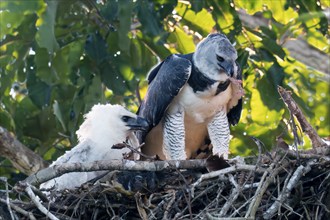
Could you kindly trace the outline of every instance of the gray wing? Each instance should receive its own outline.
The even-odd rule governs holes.
[[[238,104],[231,109],[228,113],[227,115],[229,123],[232,125],[236,125],[239,121],[241,116],[242,106],[242,99],[243,98],[239,99]],[[238,71],[237,78],[238,79],[242,80],[242,74],[241,69],[238,63],[236,61],[236,64],[238,68],[237,73]]]
[[[149,74],[148,78],[149,84],[147,92],[145,97],[143,101],[140,106],[137,114],[147,120],[149,124],[149,131],[158,124],[161,120],[166,110],[173,99],[179,92],[185,84],[190,76],[192,63],[190,61],[184,58],[175,55],[171,55],[153,69]],[[143,133],[141,138],[139,134],[139,141],[143,143],[146,133]]]

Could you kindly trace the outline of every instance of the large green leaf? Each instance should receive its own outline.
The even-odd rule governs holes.
[[[152,4],[145,0],[141,0],[137,2],[137,13],[139,20],[141,23],[142,24],[144,33],[153,36],[158,36],[161,34],[162,30],[162,26],[159,21],[159,19],[156,13],[151,6],[151,5]]]
[[[120,20],[119,21],[118,34],[119,38],[119,46],[122,51],[127,52],[128,52],[130,45],[130,41],[128,37],[128,34],[130,30],[131,26],[131,17],[133,6],[133,4],[131,0],[122,0],[118,2],[119,16]]]
[[[40,109],[45,106],[49,106],[51,101],[50,96],[51,98],[51,86],[40,80],[33,71],[29,71],[28,74],[27,80],[27,84],[28,94],[33,103]]]
[[[85,49],[87,54],[95,61],[97,65],[101,64],[105,59],[107,59],[108,54],[107,53],[107,44],[99,32],[95,34],[91,34],[86,41]]]
[[[188,26],[193,29],[198,31],[201,34],[206,35],[211,32],[214,26],[215,26],[215,22],[212,17],[212,14],[205,9],[201,10],[197,13],[192,10],[186,4],[180,3],[176,9],[177,13],[182,17],[182,19],[181,23]]]
[[[169,37],[169,41],[174,43],[177,44],[177,51],[182,54],[186,54],[194,52],[195,48],[195,44],[194,44],[192,36],[187,35],[184,31],[179,28],[176,28],[175,31],[173,31]]]
[[[47,49],[49,53],[53,53],[55,51],[59,48],[59,46],[57,42],[54,30],[56,16],[58,1],[54,1],[48,0],[44,10],[41,14],[37,22],[38,31],[37,33],[36,40],[41,48],[45,48]]]

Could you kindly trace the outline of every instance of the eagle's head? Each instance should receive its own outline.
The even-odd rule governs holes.
[[[222,34],[217,33],[208,35],[205,39],[198,44],[195,52],[193,56],[193,60],[194,64],[199,70],[201,72],[211,79],[218,81],[224,81],[231,77],[236,77],[238,67],[236,63],[237,56],[237,52],[226,36]]]
[[[80,143],[88,139],[94,142],[102,144],[115,144],[124,142],[127,138],[131,137],[136,130],[141,130],[146,131],[149,125],[145,119],[134,114],[129,111],[123,107],[119,105],[104,104],[99,104],[93,106],[90,112],[85,115],[85,120],[82,124],[79,129],[76,133]]]

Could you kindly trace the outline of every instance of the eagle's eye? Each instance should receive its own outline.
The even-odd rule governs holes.
[[[219,55],[216,56],[218,61],[223,62],[224,60],[225,59],[221,56],[217,56]]]
[[[122,121],[127,122],[129,121],[130,117],[128,116],[122,116],[121,120],[122,118]]]

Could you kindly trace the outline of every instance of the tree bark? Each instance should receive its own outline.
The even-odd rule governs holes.
[[[48,162],[44,161],[42,157],[37,154],[17,140],[15,136],[9,132],[4,128],[0,126],[0,155],[10,160],[15,168],[28,175],[30,175],[44,168],[48,167]]]

